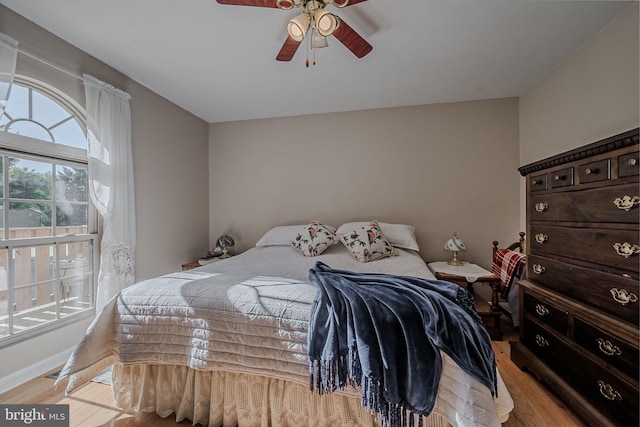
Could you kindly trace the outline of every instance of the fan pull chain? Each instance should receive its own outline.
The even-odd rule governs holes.
[[[306,39],[306,66],[308,69],[309,65],[309,51],[310,39],[308,36]]]

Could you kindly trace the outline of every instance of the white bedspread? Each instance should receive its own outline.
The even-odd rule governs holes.
[[[149,363],[171,365],[183,365],[198,370],[226,371],[267,376],[303,384],[309,383],[306,335],[310,307],[317,289],[307,282],[308,269],[319,259],[333,268],[364,272],[379,272],[432,278],[422,259],[413,251],[399,250],[399,256],[364,264],[354,261],[344,247],[336,245],[319,257],[305,258],[290,247],[262,247],[252,249],[239,256],[188,271],[170,274],[138,283],[126,289],[109,302],[95,320],[61,372],[58,382],[68,377],[67,392],[88,381],[104,367],[116,362],[124,365]],[[498,399],[495,404],[488,389],[467,375],[449,357],[443,357],[443,371],[435,411],[444,415],[455,425],[497,425],[508,416],[514,404],[500,378]]]

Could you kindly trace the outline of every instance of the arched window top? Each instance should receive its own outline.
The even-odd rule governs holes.
[[[0,132],[6,132],[11,134],[24,136],[51,143],[64,145],[80,149],[87,150],[86,132],[83,124],[71,103],[51,89],[16,78],[11,91],[4,114],[0,119]]]

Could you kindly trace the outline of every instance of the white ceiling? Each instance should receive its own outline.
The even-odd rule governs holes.
[[[305,67],[306,49],[303,43],[291,62],[279,62],[274,59],[286,37],[286,22],[300,12],[266,8],[222,5],[213,0],[0,0],[6,6],[210,123],[228,121],[506,97],[519,96],[635,2],[600,1],[500,0],[369,0],[343,9],[327,6],[373,45],[373,52],[359,60],[335,38],[329,37],[329,47],[318,51],[315,66]]]

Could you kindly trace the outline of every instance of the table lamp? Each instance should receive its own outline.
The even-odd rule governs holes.
[[[467,248],[465,244],[461,239],[457,237],[457,233],[454,232],[453,237],[445,242],[444,246],[444,250],[453,252],[453,259],[446,264],[454,266],[461,266],[465,264],[457,259],[457,253],[461,251],[467,251]]]

